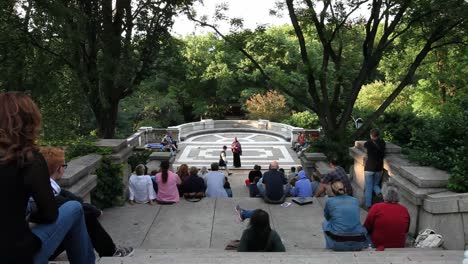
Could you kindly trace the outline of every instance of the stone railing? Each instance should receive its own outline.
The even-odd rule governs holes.
[[[142,142],[149,143],[160,142],[166,131],[168,131],[172,133],[173,138],[180,142],[185,140],[189,137],[201,134],[221,132],[232,132],[230,131],[261,133],[269,134],[281,137],[291,142],[291,146],[295,142],[297,142],[298,132],[318,132],[318,130],[306,130],[302,128],[294,127],[286,124],[271,122],[268,120],[218,120],[206,119],[199,122],[188,123],[177,126],[168,127],[167,129],[157,129],[149,127],[143,127],[136,133],[127,139],[129,145],[136,146],[141,146]]]
[[[91,202],[91,197],[90,192],[96,187],[97,183],[97,176],[94,174],[97,167],[99,167],[102,157],[99,155],[94,154],[90,154],[85,156],[79,157],[72,160],[67,163],[67,167],[62,178],[58,180],[58,184],[63,188],[69,191],[82,198],[86,202]]]
[[[416,236],[419,231],[428,228],[432,229],[443,236],[445,241],[443,246],[447,249],[457,250],[461,250],[468,246],[468,193],[463,194],[450,192],[445,188],[450,175],[444,171],[430,167],[418,166],[410,163],[401,153],[401,148],[391,143],[387,143],[386,154],[384,161],[384,168],[388,176],[387,180],[399,186],[400,190],[400,203],[408,209],[411,217],[410,227],[409,231],[410,235]],[[355,147],[349,149],[350,156],[354,158],[354,164],[352,174],[354,174],[353,182],[354,196],[358,198],[363,202],[364,181],[364,159],[366,153]]]

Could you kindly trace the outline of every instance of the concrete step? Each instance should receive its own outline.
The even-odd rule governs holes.
[[[426,263],[430,264],[434,263],[458,264],[462,262],[463,258],[463,251],[450,251],[427,249],[393,249],[379,252],[371,250],[366,250],[358,252],[335,252],[327,250],[296,250],[280,253],[243,253],[232,251],[226,251],[218,249],[197,249],[188,248],[184,249],[137,249],[133,257],[119,258],[101,258],[98,263],[108,264],[113,263],[119,263],[123,264],[130,263],[138,264],[143,263],[198,263],[202,264],[221,263],[225,264],[254,263],[267,263],[271,264],[282,263],[308,263],[312,264],[319,263],[335,264],[350,263],[380,263],[384,264],[391,263]]]

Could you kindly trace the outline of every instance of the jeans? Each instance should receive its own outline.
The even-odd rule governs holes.
[[[245,210],[245,209],[241,211],[241,217],[243,220],[249,218],[251,218],[253,214],[256,211],[254,210]]]
[[[325,243],[325,248],[334,250],[335,251],[359,251],[369,246],[369,238],[365,241],[336,241],[331,238],[324,231]],[[326,229],[327,221],[323,221],[322,226],[323,230],[325,230]]]
[[[263,187],[262,182],[259,181],[257,184],[257,186],[259,193],[260,196],[263,197],[265,196],[265,189]]]
[[[364,172],[365,176],[365,191],[364,195],[365,199],[365,206],[369,208],[372,204],[372,195],[374,191],[376,194],[380,194],[381,192],[380,184],[382,173],[381,171],[375,172],[370,171],[366,171]]]
[[[78,201],[69,201],[60,206],[58,217],[54,223],[50,224],[42,224],[35,226],[30,230],[41,240],[42,244],[41,250],[34,256],[34,263],[38,264],[47,263],[49,258],[63,241],[66,249],[68,258],[71,263],[86,264],[95,263],[95,257],[93,247],[86,229],[82,206]]]
[[[233,196],[232,189],[228,188],[225,188],[225,190],[229,198],[232,198]]]

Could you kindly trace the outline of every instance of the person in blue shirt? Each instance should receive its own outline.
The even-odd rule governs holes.
[[[367,230],[360,224],[360,211],[359,202],[357,199],[346,194],[345,187],[341,181],[335,181],[331,186],[332,192],[337,196],[329,198],[326,202],[324,209],[324,215],[325,219],[322,224],[325,240],[326,248],[336,251],[359,251],[369,245]]]
[[[296,181],[294,186],[290,191],[291,196],[296,197],[312,197],[312,191],[311,182],[307,176],[306,175],[304,170],[303,170],[299,172],[298,176],[298,180]]]

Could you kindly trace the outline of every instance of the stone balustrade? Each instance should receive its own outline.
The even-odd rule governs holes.
[[[73,159],[67,163],[67,168],[64,173],[63,177],[57,181],[60,186],[65,189],[69,191],[82,198],[86,202],[91,202],[91,197],[90,192],[96,187],[97,183],[97,176],[94,174],[96,169],[99,167],[102,157],[102,156],[94,154],[84,156]]]

